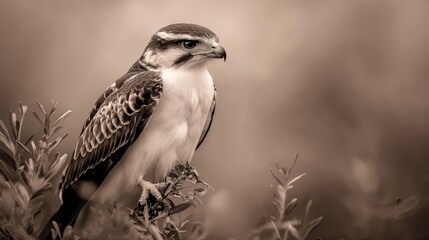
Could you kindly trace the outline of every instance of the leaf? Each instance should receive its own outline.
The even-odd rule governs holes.
[[[207,191],[207,189],[203,188],[197,188],[193,190],[196,195],[200,196],[204,196]]]
[[[198,180],[198,183],[202,184],[207,187],[214,192],[215,192],[215,190],[211,185],[204,181],[200,180]]]
[[[149,231],[152,233],[153,237],[157,240],[164,240],[164,238],[162,236],[160,231],[155,225],[151,224],[148,227]]]
[[[19,125],[20,125],[18,129],[18,133],[17,135],[19,140],[21,135],[22,130],[22,126],[24,119],[24,117],[26,113],[28,108],[27,107],[27,106],[21,104],[21,102],[19,102],[19,109],[21,116],[21,117],[19,121]]]
[[[26,111],[27,113],[28,107],[26,105],[22,105],[22,103],[20,102],[18,102],[19,106],[19,110],[21,114],[22,115],[20,116],[25,115]]]
[[[73,239],[73,230],[71,225],[70,225],[66,226],[66,227],[63,234],[63,238],[66,240]]]
[[[44,185],[34,193],[32,195],[30,199],[30,201],[35,199],[40,196],[43,196],[44,194],[52,189],[52,185],[49,183],[48,183]]]
[[[287,228],[290,232],[292,235],[293,236],[297,239],[301,239],[299,236],[298,230],[291,224],[290,223],[287,227]]]
[[[302,239],[306,239],[306,238],[311,231],[318,226],[323,219],[323,217],[319,217],[311,221],[306,225],[301,233],[301,235]]]
[[[52,229],[51,230],[51,236],[53,240],[57,239],[58,234],[57,234],[56,230]]]
[[[312,200],[310,199],[307,204],[306,206],[305,213],[305,217],[304,222],[305,222],[307,217],[308,217],[312,203]]]
[[[178,191],[180,192],[175,192],[171,193],[172,198],[173,197],[183,199],[181,200],[185,201],[185,197],[182,192]]]
[[[299,199],[295,198],[293,199],[292,199],[286,207],[284,212],[284,216],[286,216],[292,211],[294,210],[297,205],[297,200]]]
[[[58,105],[58,101],[56,101],[52,100],[52,106],[50,112],[50,116],[51,116],[55,113],[57,105]]]
[[[45,127],[45,123],[36,112],[33,112],[33,114],[35,117],[39,122],[39,124],[40,122],[42,126]]]
[[[305,173],[304,173],[300,175],[291,180],[288,184],[290,185],[296,181],[300,179],[307,174]]]
[[[307,224],[308,227],[312,227],[313,225],[316,226],[323,220],[323,217],[320,217],[316,218],[311,221]]]
[[[376,208],[375,211],[376,214],[379,218],[392,220],[396,221],[402,218],[407,214],[414,210],[417,206],[420,201],[420,198],[416,196],[412,196],[403,200],[395,202],[396,203],[385,205],[387,206],[381,206]]]
[[[55,221],[52,221],[52,224],[57,234],[60,238],[62,240],[60,229],[58,225]]]
[[[31,141],[31,145],[33,153],[34,156],[38,155],[38,150],[34,142],[35,141]]]
[[[400,206],[398,206],[396,215],[395,220],[398,220],[408,213],[412,211],[416,208],[420,201],[420,198],[416,196],[412,196],[402,201],[402,203],[400,203]]]
[[[17,175],[14,168],[9,164],[8,164],[2,159],[7,158],[9,158],[9,155],[6,155],[0,154],[0,173],[5,177],[7,181],[15,180],[17,176]],[[13,160],[8,160],[9,162],[13,162]]]
[[[35,135],[35,132],[32,133],[32,134],[24,144],[26,147],[28,145]]]
[[[47,112],[46,112],[45,108],[42,103],[41,103],[37,100],[36,99],[37,104],[44,115],[47,116]]]
[[[188,161],[186,164],[186,169],[198,179],[199,178],[199,174],[196,169],[196,168],[190,165]]]
[[[12,169],[16,170],[17,169],[17,165],[16,161],[14,157],[14,155],[12,155],[8,152],[0,148],[0,160],[5,163],[9,165]],[[10,151],[12,150],[8,149],[6,149]]]
[[[17,144],[26,152],[34,159],[36,159],[36,156],[32,154],[34,153],[32,152],[23,144],[19,141],[17,141]]]
[[[169,173],[168,176],[169,177],[173,179],[175,179],[179,178],[179,175],[172,171],[172,172]]]
[[[281,239],[280,233],[279,232],[274,222],[273,221],[272,219],[271,221],[272,225],[274,230],[275,230],[276,233],[278,238]]]
[[[48,148],[49,146],[49,150],[51,150],[55,148],[58,144],[64,140],[64,138],[68,136],[67,132],[66,134],[65,134],[62,136],[55,139],[54,141],[50,142]]]
[[[61,170],[65,163],[67,159],[68,154],[63,154],[59,159],[54,162],[53,163],[49,169],[45,176],[46,180],[49,181]]]
[[[14,140],[17,140],[18,138],[18,128],[19,122],[18,124],[16,113],[9,111],[9,118],[12,130],[13,136],[14,136]]]
[[[12,151],[11,146],[13,144],[10,139],[11,138],[7,138],[4,134],[0,132],[0,142],[4,144],[10,151]]]
[[[58,118],[53,124],[53,126],[56,126],[63,121],[64,118],[72,112],[73,111],[69,110],[67,111]]]
[[[171,215],[176,214],[184,211],[195,204],[191,203],[193,202],[188,201],[183,203],[182,203],[176,206],[171,209],[170,208],[169,215]]]
[[[293,169],[294,169],[298,159],[299,155],[299,153],[296,153],[294,160],[291,167],[289,168],[287,174],[289,175]]]
[[[58,160],[60,156],[60,152],[56,152],[52,158],[51,159],[51,164],[53,164]]]
[[[270,171],[273,176],[281,186],[282,184],[283,186],[284,182],[280,177],[275,174],[272,168],[270,168]]]
[[[7,127],[4,121],[2,121],[4,120],[0,118],[0,127],[1,127],[3,131],[6,135],[8,139],[11,139],[8,128]]]
[[[182,229],[190,222],[189,218],[188,220],[186,220],[182,223],[180,225],[181,230]],[[186,216],[189,217],[189,216],[190,215]]]

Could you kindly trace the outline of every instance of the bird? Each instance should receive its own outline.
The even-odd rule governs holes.
[[[153,35],[141,56],[126,73],[109,86],[97,100],[84,124],[70,161],[65,169],[60,182],[59,192],[62,205],[53,216],[45,229],[50,227],[51,221],[56,221],[62,232],[67,225],[74,225],[77,218],[82,219],[82,225],[87,224],[88,207],[89,203],[128,205],[142,200],[143,193],[160,194],[153,186],[164,179],[175,165],[190,163],[194,154],[206,137],[211,125],[215,111],[216,101],[216,88],[212,77],[207,69],[208,63],[215,59],[222,59],[226,61],[226,51],[219,43],[219,37],[207,27],[189,23],[175,23],[162,28]]]

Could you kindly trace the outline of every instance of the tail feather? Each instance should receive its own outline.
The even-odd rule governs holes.
[[[51,229],[53,229],[53,225],[52,222],[54,221],[58,224],[61,235],[68,225],[74,225],[79,214],[81,210],[85,205],[87,201],[83,199],[77,195],[73,188],[70,187],[65,189],[62,195],[63,203],[56,213],[54,214],[46,225],[44,229],[39,236],[39,239],[44,239],[48,240],[52,239],[51,233]]]
[[[51,239],[51,230],[53,227],[52,222],[55,221],[58,225],[62,234],[68,225],[74,225],[80,212],[87,202],[91,197],[104,180],[112,168],[116,165],[117,161],[112,161],[109,159],[107,159],[85,173],[79,177],[79,182],[75,182],[74,185],[76,187],[68,186],[60,187],[63,191],[60,198],[61,198],[63,202],[56,214],[52,216],[52,217],[45,227],[41,234],[39,235],[39,239]],[[96,187],[91,190],[84,197],[79,196],[74,188],[79,186],[80,189],[85,189],[84,185],[85,186],[89,186],[94,183]],[[122,148],[116,152],[122,155],[126,148]],[[62,182],[65,180],[63,178]]]

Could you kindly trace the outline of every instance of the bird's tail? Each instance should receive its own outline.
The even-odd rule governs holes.
[[[54,227],[53,222],[55,221],[59,228],[61,235],[62,235],[65,229],[69,225],[73,226],[76,221],[77,217],[84,206],[86,204],[87,200],[81,198],[77,194],[72,187],[64,189],[62,195],[63,203],[56,213],[54,214],[48,222],[39,236],[39,239],[44,239],[48,240],[52,239],[51,231]]]

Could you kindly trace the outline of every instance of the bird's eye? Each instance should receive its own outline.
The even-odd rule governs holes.
[[[197,41],[187,40],[186,40],[182,42],[182,46],[187,49],[191,49],[195,47],[197,45]]]

